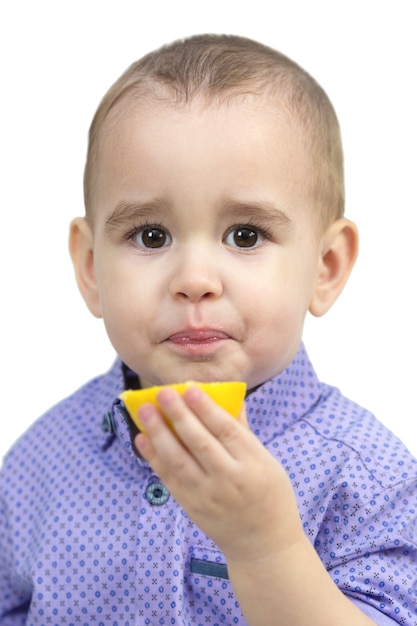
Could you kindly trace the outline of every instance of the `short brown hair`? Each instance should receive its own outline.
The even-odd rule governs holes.
[[[320,208],[320,222],[325,223],[342,216],[344,212],[344,192],[343,153],[338,121],[333,107],[325,91],[308,73],[292,60],[274,49],[248,38],[229,35],[196,35],[164,46],[146,55],[131,65],[113,85],[102,99],[91,124],[84,180],[85,207],[88,215],[92,201],[92,191],[94,184],[94,171],[100,134],[109,112],[120,103],[154,99],[171,101],[177,104],[186,104],[198,96],[209,104],[252,94],[263,95],[277,100],[297,116],[297,121],[305,133],[312,162],[312,175],[310,195],[313,202]]]

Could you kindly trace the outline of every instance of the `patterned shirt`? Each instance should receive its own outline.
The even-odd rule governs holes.
[[[0,475],[0,625],[81,626],[163,625],[206,626],[246,624],[229,582],[225,558],[216,545],[187,516],[148,465],[136,454],[132,444],[132,427],[118,396],[126,384],[123,365],[118,359],[108,373],[93,380],[42,416],[6,455]],[[264,445],[284,466],[293,484],[304,529],[336,585],[379,625],[417,625],[417,463],[401,442],[370,413],[342,396],[338,390],[319,382],[302,345],[295,359],[286,370],[251,393],[246,400],[249,425]]]

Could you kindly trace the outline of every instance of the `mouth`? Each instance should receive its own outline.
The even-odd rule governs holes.
[[[231,339],[230,335],[222,331],[215,329],[185,329],[187,330],[180,331],[169,336],[166,341],[175,349],[185,352],[197,354],[198,353],[207,353],[215,349],[224,342]]]

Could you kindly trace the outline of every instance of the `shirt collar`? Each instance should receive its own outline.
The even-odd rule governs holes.
[[[247,401],[247,413],[248,421],[252,430],[258,437],[263,444],[267,444],[271,439],[282,433],[294,423],[305,416],[319,400],[323,392],[323,385],[318,379],[303,344],[301,344],[295,358],[285,370],[275,377],[267,381],[248,396]]]

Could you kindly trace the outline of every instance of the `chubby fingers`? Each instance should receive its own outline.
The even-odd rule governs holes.
[[[161,478],[169,486],[175,476],[179,482],[188,483],[187,475],[192,477],[193,482],[201,472],[199,465],[187,450],[166,421],[159,410],[152,404],[144,404],[139,410],[140,420],[146,429],[146,433],[140,433],[135,438],[135,444],[139,452]]]
[[[218,455],[222,452],[228,454],[232,459],[241,456],[243,420],[240,424],[240,418],[244,419],[244,410],[238,421],[216,403],[199,386],[190,386],[179,399],[181,404],[176,404],[174,412],[169,414],[175,431],[181,440],[190,450],[194,450],[200,460],[203,461],[205,453]],[[165,414],[172,408],[166,404],[167,397],[161,393],[160,401]]]
[[[196,431],[192,431],[191,435],[200,435],[200,432],[209,436],[223,449],[233,458],[239,458],[241,455],[242,444],[246,434],[244,431],[248,429],[246,417],[245,405],[243,404],[241,412],[238,418],[234,419],[230,414],[220,407],[200,388],[196,386],[192,386],[187,389],[183,395],[183,400],[187,407],[198,420]],[[175,428],[179,432],[182,439],[187,438],[188,434],[188,425],[181,421],[175,423]],[[187,430],[183,430],[183,426],[187,426]]]
[[[243,431],[249,433],[246,428],[241,428],[246,420],[244,410],[238,421],[234,419],[214,402],[203,390],[196,386],[190,386],[181,397],[175,390],[169,388],[161,390],[158,395],[158,402],[161,409],[171,424],[171,429],[157,410],[150,405],[144,405],[140,410],[139,414],[148,434],[148,442],[141,435],[137,442],[139,450],[146,459],[151,462],[147,455],[161,455],[167,462],[178,454],[187,455],[206,472],[211,472],[213,467],[238,457],[242,455],[242,437],[245,438]]]

